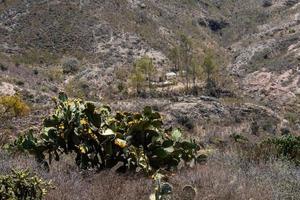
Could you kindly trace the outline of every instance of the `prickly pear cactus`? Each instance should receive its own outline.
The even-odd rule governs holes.
[[[173,187],[171,184],[162,180],[165,177],[162,174],[158,173],[156,173],[153,177],[153,178],[155,182],[155,189],[154,193],[150,195],[150,200],[170,200],[172,199]]]
[[[7,175],[0,175],[0,199],[3,200],[40,200],[44,199],[45,196],[49,189],[53,189],[51,182],[44,181],[44,180],[32,174],[27,170],[12,170],[11,174]]]
[[[13,147],[26,151],[35,155],[38,161],[50,164],[52,160],[59,161],[64,154],[76,153],[75,162],[81,169],[94,168],[100,169],[111,168],[122,162],[123,164],[117,171],[133,170],[142,171],[151,174],[159,169],[164,169],[168,170],[175,169],[181,161],[193,163],[199,159],[197,153],[200,149],[199,145],[193,140],[187,140],[182,137],[181,131],[177,129],[171,130],[164,130],[162,118],[158,112],[154,112],[150,107],[145,107],[143,111],[139,113],[119,112],[112,114],[111,109],[107,106],[97,107],[93,103],[84,101],[80,99],[69,99],[65,94],[61,93],[55,101],[56,105],[55,111],[48,117],[44,121],[44,126],[41,133],[35,134],[32,132],[24,136],[20,136],[15,142]],[[44,161],[48,158],[48,162]]]

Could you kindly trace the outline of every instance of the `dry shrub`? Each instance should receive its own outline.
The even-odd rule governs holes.
[[[264,163],[254,163],[243,160],[233,151],[225,153],[217,153],[209,159],[206,165],[199,165],[191,169],[183,169],[169,179],[174,187],[174,200],[182,200],[182,190],[185,185],[193,185],[197,190],[197,195],[196,199],[211,200],[232,200],[253,199],[257,200],[280,199],[299,199],[300,193],[300,169],[292,165],[281,161],[272,161]],[[40,168],[31,157],[22,156],[12,157],[4,152],[0,152],[0,174],[9,172],[11,168],[17,168],[22,169],[29,168],[47,180],[52,180],[56,188],[48,194],[46,199],[51,200],[106,200],[110,199],[119,200],[138,200],[147,199],[153,189],[152,180],[139,175],[129,174],[119,174],[111,170],[104,171],[97,173],[93,171],[80,171],[73,164],[71,155],[68,159],[62,161],[53,163],[49,173]]]
[[[1,133],[0,131],[0,149],[2,147],[8,142],[9,138],[9,132],[5,130],[4,129]]]
[[[47,50],[37,49],[31,49],[22,53],[21,55],[13,56],[12,59],[16,64],[24,64],[29,65],[40,64],[38,65],[45,64],[50,64],[57,63],[59,58],[59,56],[55,54],[54,54]]]
[[[28,114],[30,110],[29,106],[22,100],[20,96],[16,95],[12,96],[0,96],[0,118],[6,118],[10,117],[23,116]]]
[[[48,194],[47,199],[50,200],[104,200],[112,199],[117,200],[134,200],[147,199],[151,191],[151,181],[149,178],[148,180],[142,177],[135,177],[132,175],[121,175],[114,172],[108,171],[104,171],[96,174],[93,173],[86,175],[79,173],[63,174],[59,174],[62,176],[52,175],[52,179],[56,185],[56,189]]]
[[[72,78],[74,79],[70,79],[65,85],[65,91],[68,96],[76,98],[80,98],[84,99],[89,96],[90,88],[89,90],[89,85],[88,81],[84,80],[79,80],[81,79]]]
[[[169,182],[174,186],[174,200],[182,200],[182,190],[185,185],[190,185],[196,188],[197,192],[196,199],[203,200],[248,200],[253,199],[257,200],[286,199],[299,199],[300,195],[300,168],[290,163],[283,161],[270,159],[264,162],[255,162],[244,158],[237,150],[236,146],[227,147],[223,152],[215,152],[209,159],[205,165],[198,165],[193,168],[184,168],[169,178]],[[150,194],[153,190],[152,180],[141,175],[131,174],[119,174],[111,170],[98,172],[92,171],[80,171],[73,163],[72,155],[61,161],[52,163],[50,172],[46,172],[37,165],[33,158],[24,156],[12,156],[0,151],[0,174],[9,172],[11,168],[29,168],[47,180],[52,180],[56,188],[48,194],[46,199],[51,200],[106,200],[110,199],[123,200],[147,200]]]
[[[300,195],[300,169],[290,164],[279,161],[272,161],[265,163],[251,163],[241,159],[234,153],[232,152],[228,154],[222,153],[217,153],[210,159],[206,165],[202,166],[198,166],[194,169],[190,170],[184,170],[174,177],[171,178],[171,181],[175,187],[176,192],[175,199],[181,199],[180,195],[182,191],[183,186],[188,184],[197,188],[197,195],[196,199],[214,200],[218,199],[227,200],[256,199],[254,200],[281,199],[299,199]]]
[[[79,70],[80,62],[77,58],[69,57],[62,59],[62,65],[63,73],[66,74],[75,73]]]
[[[53,184],[57,189],[50,191],[47,195],[46,200],[107,200],[111,199],[118,200],[133,200],[148,199],[149,196],[152,190],[152,181],[150,178],[146,178],[142,175],[128,174],[120,174],[110,170],[100,172],[90,171],[80,171],[73,163],[72,155],[65,159],[58,162],[52,162],[50,173],[46,171],[37,164],[34,158],[22,155],[12,156],[1,150],[0,153],[0,174],[8,173],[12,168],[21,169],[29,169],[45,179],[46,180],[52,180]]]
[[[50,67],[46,69],[44,69],[43,73],[50,81],[54,81],[57,82],[62,81],[64,77],[63,70],[61,66],[53,66],[55,67]]]

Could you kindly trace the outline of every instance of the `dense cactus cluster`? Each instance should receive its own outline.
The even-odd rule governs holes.
[[[0,178],[0,199],[3,200],[39,200],[43,199],[43,198],[47,192],[47,189],[49,189],[52,187],[50,183],[45,181],[40,178],[36,176],[31,175],[28,171],[17,171],[13,170],[11,174],[7,175],[1,175]]]
[[[60,94],[56,102],[56,109],[54,113],[44,120],[44,126],[41,134],[37,137],[32,133],[27,134],[20,137],[15,141],[13,146],[18,149],[27,151],[35,155],[39,161],[44,161],[47,157],[50,164],[53,159],[58,161],[62,154],[76,153],[76,164],[84,169],[91,168],[103,169],[108,168],[112,168],[118,164],[118,170],[125,171],[129,169],[150,173],[162,168],[169,170],[177,167],[181,161],[192,162],[197,160],[197,153],[199,147],[194,140],[184,140],[181,133],[178,129],[164,130],[163,125],[162,118],[159,113],[155,112],[149,107],[144,108],[143,112],[139,113],[119,112],[113,114],[108,106],[97,107],[92,103],[77,99],[69,100],[65,94]]]

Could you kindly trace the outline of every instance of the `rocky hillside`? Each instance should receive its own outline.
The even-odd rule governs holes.
[[[299,19],[300,4],[296,1],[279,1],[270,6],[265,9],[269,17],[269,19],[257,25],[255,33],[245,35],[242,39],[231,44],[229,48],[233,56],[233,61],[229,66],[233,73],[242,78],[241,86],[248,92],[250,93],[260,100],[271,102],[275,101],[277,103],[282,106],[289,103],[295,102],[299,93],[299,55],[300,50],[299,46],[300,28],[300,17]]]
[[[296,0],[176,0],[80,0],[75,1],[57,0],[1,0],[0,5],[0,90],[1,94],[9,94],[20,93],[33,105],[44,106],[59,90],[66,90],[71,94],[84,93],[89,99],[110,99],[111,92],[115,90],[116,75],[118,71],[123,70],[128,71],[136,59],[142,56],[147,55],[153,59],[156,67],[169,70],[173,66],[169,59],[169,50],[177,44],[181,34],[185,34],[190,37],[199,52],[203,52],[207,49],[213,49],[216,62],[220,67],[230,75],[235,85],[239,88],[238,97],[244,99],[250,99],[256,109],[248,105],[249,101],[242,102],[237,112],[249,109],[256,113],[267,112],[282,124],[283,118],[295,117],[295,110],[299,108],[299,102],[300,32],[300,2]],[[235,115],[235,108],[228,108],[223,100],[208,102],[197,98],[185,97],[185,103],[170,101],[165,110],[171,117],[178,112],[185,111],[195,112],[196,117],[216,115],[220,118]],[[68,69],[69,63],[76,68]],[[74,88],[82,88],[75,92]],[[261,107],[261,111],[253,111]],[[269,109],[276,113],[270,114]]]
[[[202,5],[191,1],[184,2],[180,1],[109,1],[75,1],[71,3],[67,1],[9,1],[1,2],[0,31],[1,35],[0,44],[2,62],[10,62],[6,64],[20,64],[26,68],[33,68],[43,72],[42,68],[55,71],[55,65],[60,65],[64,56],[71,56],[81,60],[82,68],[74,76],[82,82],[89,80],[95,84],[89,84],[93,89],[104,90],[112,83],[111,75],[116,67],[123,67],[131,64],[136,58],[146,55],[154,58],[157,66],[169,66],[167,55],[170,47],[176,43],[181,33],[189,34],[199,47],[215,46],[221,57],[225,55],[222,47],[210,36],[206,30],[199,27],[198,20],[203,16],[205,11]],[[40,85],[50,88],[45,84],[42,80]],[[64,85],[55,84],[55,88]],[[66,75],[64,79],[70,79]]]
[[[0,199],[17,195],[31,195],[34,200],[51,183],[43,199],[49,200],[134,199],[162,199],[249,200],[300,199],[300,0],[0,0]],[[38,175],[32,178],[26,176]]]

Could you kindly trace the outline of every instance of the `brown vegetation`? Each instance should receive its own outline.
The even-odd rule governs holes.
[[[261,200],[282,199],[298,199],[299,195],[300,180],[299,169],[290,164],[280,161],[272,160],[266,163],[257,164],[240,159],[234,152],[229,152],[225,153],[217,153],[209,159],[205,165],[200,165],[190,169],[183,169],[168,180],[174,187],[174,199],[181,200],[182,188],[186,185],[193,185],[197,190],[197,195],[196,199],[208,200],[255,199]],[[49,173],[45,172],[37,166],[32,157],[20,156],[12,157],[1,151],[0,160],[0,169],[1,173],[9,172],[10,169],[19,166],[16,168],[29,168],[46,179],[52,180],[56,188],[48,194],[46,199],[53,200],[72,200],[79,199],[83,200],[110,199],[122,200],[126,199],[131,200],[138,200],[143,199],[147,200],[154,187],[151,179],[139,175],[127,174],[120,174],[109,170],[98,173],[90,172],[80,172],[68,159],[62,163],[54,163],[53,167]]]

